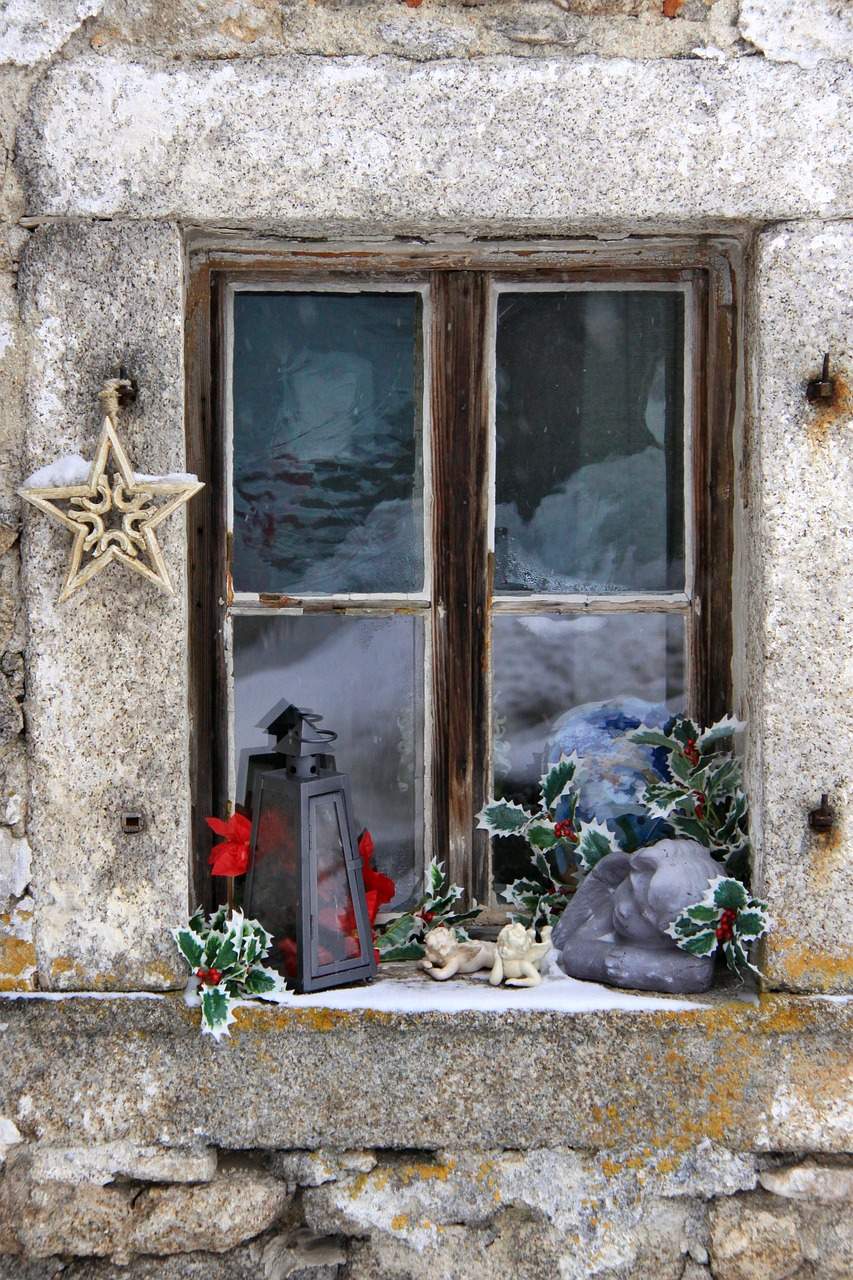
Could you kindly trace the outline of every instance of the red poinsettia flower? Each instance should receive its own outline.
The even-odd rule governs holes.
[[[395,882],[391,878],[376,870],[371,864],[375,846],[370,832],[366,828],[358,838],[358,849],[362,862],[362,867],[366,896],[375,895],[376,906],[370,915],[370,922],[373,923],[380,907],[393,900],[396,892]],[[371,912],[371,908],[368,904],[368,911]]]
[[[204,819],[217,836],[223,837],[222,842],[214,846],[209,857],[209,861],[213,875],[231,877],[243,875],[248,869],[251,832],[251,821],[241,814],[235,813],[226,821],[211,817]]]

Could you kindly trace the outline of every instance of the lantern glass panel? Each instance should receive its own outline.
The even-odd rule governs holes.
[[[317,896],[317,924],[315,968],[339,964],[344,961],[360,959],[362,953],[348,875],[342,827],[345,818],[338,795],[327,794],[311,798],[309,802],[310,840],[316,856]]]
[[[296,976],[299,908],[299,821],[293,795],[280,787],[266,784],[262,777],[253,859],[252,888],[253,909],[274,938],[271,962],[282,967],[285,975],[292,978]]]

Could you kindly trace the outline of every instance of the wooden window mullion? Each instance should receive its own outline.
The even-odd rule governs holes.
[[[477,812],[484,800],[487,749],[488,663],[487,518],[488,445],[485,397],[487,281],[483,273],[438,271],[431,277],[434,324],[432,370],[434,523],[433,532],[433,855],[445,860],[452,880],[465,886],[467,898],[486,899],[488,888],[488,848],[484,832],[475,832]]]

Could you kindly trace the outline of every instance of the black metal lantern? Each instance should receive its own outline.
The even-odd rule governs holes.
[[[268,728],[278,739],[274,753],[267,756],[283,766],[254,773],[252,780],[252,826],[251,857],[245,896],[246,913],[257,918],[274,936],[271,959],[300,992],[315,991],[376,976],[376,966],[360,861],[353,835],[349,778],[338,771],[325,749],[338,736],[330,730],[316,728],[321,717],[290,705]]]

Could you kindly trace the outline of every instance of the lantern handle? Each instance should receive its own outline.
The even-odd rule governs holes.
[[[320,736],[313,738],[300,735],[300,743],[306,745],[322,745],[330,743],[336,740],[338,736],[335,731],[318,727],[322,716],[307,709],[300,708],[299,713],[305,723],[309,725],[311,730]]]

